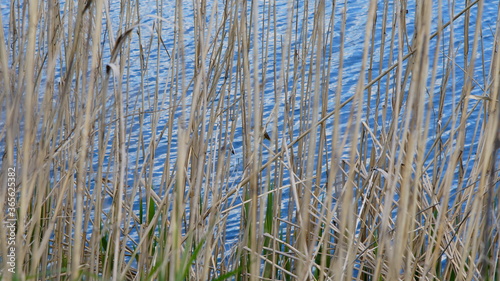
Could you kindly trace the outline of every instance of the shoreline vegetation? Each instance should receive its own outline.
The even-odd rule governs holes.
[[[142,14],[141,1],[103,1],[99,0],[35,1],[2,1],[0,23],[0,136],[2,149],[0,201],[5,202],[0,236],[1,280],[500,280],[498,152],[500,145],[499,77],[500,73],[498,10],[492,26],[483,25],[485,1],[378,1],[356,10],[345,1],[289,1],[279,7],[287,12],[279,16],[277,1],[156,1],[152,16]],[[352,36],[360,36],[355,73],[347,49]],[[354,35],[349,25],[353,13],[362,13],[362,28]],[[15,226],[7,223],[10,198],[15,198]],[[9,273],[9,258],[14,254],[14,273]],[[6,188],[10,182],[16,182],[14,195]],[[344,84],[355,75],[356,82],[349,88]]]

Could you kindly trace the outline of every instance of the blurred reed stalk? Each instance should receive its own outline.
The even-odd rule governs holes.
[[[59,0],[37,1],[13,0],[2,5],[0,24],[0,99],[2,163],[0,181],[6,187],[8,167],[17,167],[16,274],[8,274],[6,259],[2,259],[2,280],[471,280],[498,280],[500,274],[498,160],[500,115],[498,105],[500,87],[499,26],[482,26],[484,1],[449,2],[425,0],[414,2],[369,1],[365,9],[362,43],[357,48],[360,68],[353,71],[345,60],[354,55],[348,51],[355,37],[349,24],[359,10],[346,1],[290,1],[283,7],[275,0],[265,2],[225,0],[215,3],[156,0],[153,15],[145,16],[141,1]],[[0,228],[0,256],[8,254],[7,231],[3,224]],[[1,188],[0,201],[6,202],[6,189]],[[285,18],[280,18],[280,9],[286,9]],[[347,87],[353,76],[357,82]]]

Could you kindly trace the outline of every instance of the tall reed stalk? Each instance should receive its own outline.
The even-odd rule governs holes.
[[[2,1],[0,21],[0,146],[3,150],[0,182],[6,187],[15,167],[15,273],[9,272],[10,230],[5,222],[0,228],[1,280],[498,280],[500,276],[498,153],[500,146],[499,80],[500,74],[498,3],[483,1],[370,1],[363,5],[346,1],[220,1],[105,1],[101,0],[39,1]],[[8,202],[8,188],[0,189],[0,202]],[[496,18],[490,18],[495,4]]]

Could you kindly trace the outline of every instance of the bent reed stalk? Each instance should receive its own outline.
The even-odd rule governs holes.
[[[7,270],[8,230],[0,226],[1,280],[457,280],[498,280],[500,276],[498,152],[500,145],[500,113],[498,109],[500,68],[498,7],[494,26],[485,26],[487,12],[492,10],[484,1],[372,1],[361,7],[346,1],[234,1],[148,1],[149,8],[137,1],[32,1],[14,0],[2,3],[0,23],[0,99],[2,163],[0,181],[6,187],[9,167],[16,167],[16,262],[14,275]],[[7,189],[1,188],[0,201],[7,202]],[[357,27],[359,13],[365,23]]]

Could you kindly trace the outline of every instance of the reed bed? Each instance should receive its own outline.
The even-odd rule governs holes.
[[[371,1],[358,10],[346,1],[254,1],[150,1],[152,14],[144,14],[142,1],[59,0],[35,1],[13,0],[2,4],[0,22],[0,83],[2,168],[0,175],[2,186],[7,186],[10,168],[16,168],[16,273],[8,272],[9,228],[0,226],[1,280],[500,280],[498,157],[500,142],[498,99],[500,70],[498,11],[488,27],[483,24],[484,10],[499,4],[492,1]],[[358,34],[352,33],[353,16],[361,14],[362,23]],[[0,188],[0,201],[8,202],[7,188]],[[355,43],[357,52],[347,51]]]

